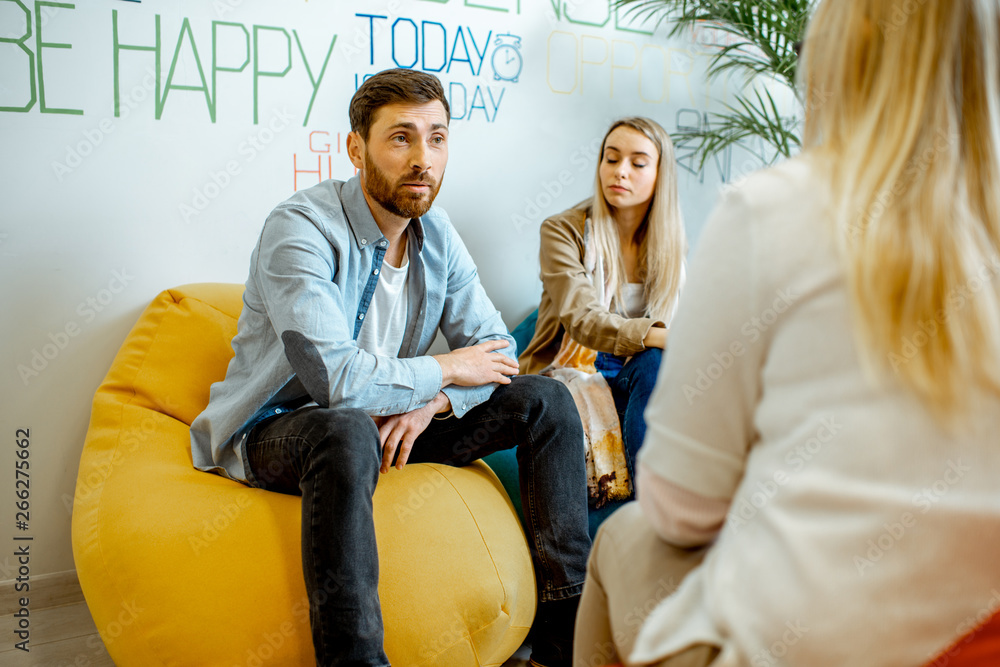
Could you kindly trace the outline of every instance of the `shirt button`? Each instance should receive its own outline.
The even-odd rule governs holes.
[[[364,313],[362,313],[358,315],[358,319],[361,320],[365,319],[364,318]]]
[[[380,247],[385,247],[386,245],[386,241],[382,240],[384,241],[380,241],[379,244]]]
[[[368,241],[366,241],[368,240],[363,238],[362,240],[361,238],[361,243],[362,245],[366,245]]]
[[[280,414],[284,411],[280,408],[276,408],[275,410],[275,414]]]
[[[379,269],[375,269],[372,274],[377,276],[379,273]]]

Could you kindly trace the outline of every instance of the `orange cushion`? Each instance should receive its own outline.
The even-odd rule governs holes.
[[[1000,612],[995,612],[979,625],[970,630],[958,640],[928,663],[924,667],[995,667],[1000,664]]]

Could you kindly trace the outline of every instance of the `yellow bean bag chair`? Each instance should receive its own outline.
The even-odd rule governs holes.
[[[90,425],[80,464],[72,521],[73,550],[79,579],[88,605],[110,655],[119,667],[167,665],[225,666],[240,665],[313,665],[314,660],[300,557],[300,498],[259,490],[192,468],[188,426],[207,404],[211,384],[224,378],[241,307],[242,285],[201,284],[164,291],[146,309],[124,343],[94,399]],[[527,543],[511,502],[489,467],[481,462],[461,469],[436,464],[412,464],[381,477],[374,499],[386,652],[394,665],[452,667],[502,664],[523,642],[535,612],[535,582]]]

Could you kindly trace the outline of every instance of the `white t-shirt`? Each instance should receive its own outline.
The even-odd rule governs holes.
[[[621,314],[629,318],[637,318],[643,316],[646,308],[646,302],[643,283],[626,283],[621,290],[623,305],[622,303]]]
[[[399,352],[405,330],[408,308],[408,290],[409,264],[407,255],[404,251],[404,265],[398,268],[393,267],[390,263],[383,261],[377,285],[370,305],[358,335],[357,344],[359,348],[377,356],[397,357]]]
[[[921,665],[996,609],[1000,586],[1000,482],[1000,399],[987,396],[961,420],[966,430],[957,436],[944,430],[922,403],[891,376],[873,383],[862,369],[844,268],[836,250],[831,221],[834,202],[828,175],[810,159],[801,157],[755,174],[729,194],[705,225],[691,261],[692,271],[670,334],[670,347],[645,414],[648,429],[640,464],[668,482],[705,497],[729,502],[729,517],[705,559],[645,621],[630,660],[645,665],[700,641],[723,647],[715,666],[800,665],[811,667]],[[998,290],[1000,267],[994,267],[984,289]]]
[[[639,282],[633,283],[629,282],[622,286],[622,296],[623,306],[618,309],[619,314],[631,319],[645,317],[647,302],[644,292],[644,284]],[[679,299],[675,297],[670,308],[670,312],[665,325],[669,328],[677,310]],[[686,280],[686,262],[682,261],[678,294],[682,293]]]

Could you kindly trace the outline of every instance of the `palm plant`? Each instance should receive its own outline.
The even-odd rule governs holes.
[[[734,103],[723,103],[724,112],[710,114],[711,121],[702,127],[681,129],[676,134],[679,144],[696,146],[695,154],[702,168],[710,157],[746,140],[757,137],[775,150],[772,156],[759,155],[762,161],[772,162],[780,156],[788,157],[800,147],[800,120],[795,116],[782,115],[767,82],[789,89],[796,99],[797,46],[803,37],[807,21],[817,0],[615,0],[616,7],[623,10],[623,16],[658,25],[666,21],[673,24],[669,35],[674,36],[700,26],[708,26],[729,36],[728,43],[713,53],[709,62],[708,75],[710,79],[722,75],[741,75],[749,83],[762,78],[765,86],[747,87],[735,96]]]

